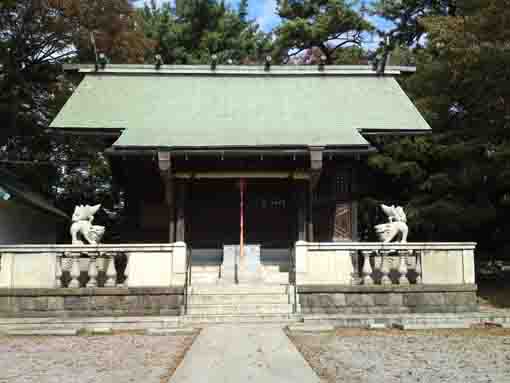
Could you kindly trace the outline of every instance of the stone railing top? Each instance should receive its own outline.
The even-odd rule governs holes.
[[[306,247],[311,250],[332,250],[336,249],[341,250],[474,250],[478,244],[474,242],[418,242],[396,243],[368,242],[310,242],[298,241],[295,247]]]
[[[177,243],[154,244],[108,244],[86,245],[65,245],[47,244],[25,245],[0,245],[0,253],[47,253],[56,252],[60,253],[67,252],[136,252],[165,252],[172,251],[176,248],[185,248],[186,244],[183,242],[175,242]]]

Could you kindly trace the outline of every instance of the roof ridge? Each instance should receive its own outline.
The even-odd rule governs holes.
[[[77,71],[82,73],[133,74],[197,74],[220,75],[303,75],[381,75],[370,65],[326,65],[322,66],[316,65],[272,65],[268,68],[262,65],[218,65],[213,68],[211,65],[164,65],[157,69],[155,65],[147,64],[108,64],[103,68],[96,70],[95,64],[63,64],[64,71]],[[404,66],[387,66],[384,75],[398,75],[405,72],[411,73],[416,71],[416,67]]]

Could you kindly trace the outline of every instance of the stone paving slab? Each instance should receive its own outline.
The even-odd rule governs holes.
[[[470,328],[470,324],[466,322],[461,322],[457,323],[436,323],[432,324],[422,323],[397,323],[393,324],[393,327],[402,330],[421,330],[444,329],[466,329]]]
[[[329,324],[319,323],[321,324],[303,324],[289,325],[288,327],[289,331],[298,332],[330,332],[335,330],[335,327],[333,325]]]
[[[382,324],[390,327],[397,323],[418,323],[426,325],[430,328],[444,327],[445,324],[464,323],[471,325],[482,325],[487,322],[493,323],[502,326],[510,326],[510,310],[493,310],[473,313],[401,314],[328,314],[311,314],[306,315],[292,314],[217,315],[169,317],[162,316],[144,317],[87,317],[65,318],[44,317],[38,318],[12,318],[0,317],[0,334],[5,333],[10,330],[33,329],[64,329],[91,330],[97,328],[110,328],[115,331],[120,330],[138,330],[189,327],[198,327],[222,324],[239,324],[284,325],[297,325],[301,323],[312,325],[327,323],[336,327],[347,327],[366,328],[374,324]]]
[[[319,379],[305,360],[288,338],[280,326],[235,326],[223,325],[219,326],[210,326],[203,329],[169,383],[238,383],[242,382],[263,383],[320,383]]]
[[[184,328],[164,329],[160,329],[156,328],[154,329],[149,329],[145,330],[145,334],[148,335],[160,336],[171,335],[193,335],[197,330],[193,328]]]
[[[18,330],[10,330],[6,332],[6,335],[11,336],[74,336],[78,334],[78,331],[75,329],[20,329]]]

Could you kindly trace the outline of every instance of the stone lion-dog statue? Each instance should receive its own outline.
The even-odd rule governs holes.
[[[77,205],[72,216],[72,224],[70,228],[70,232],[72,239],[72,244],[80,245],[84,245],[84,240],[90,244],[99,244],[105,232],[105,227],[92,224],[95,215],[101,207],[101,204],[93,206],[85,205]]]
[[[390,242],[395,239],[400,238],[400,243],[406,243],[409,231],[407,223],[407,218],[405,212],[401,206],[389,206],[382,204],[381,207],[384,212],[388,218],[388,223],[381,224],[375,226],[375,230],[380,240],[386,243]]]

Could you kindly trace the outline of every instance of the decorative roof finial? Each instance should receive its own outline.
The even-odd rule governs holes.
[[[213,54],[211,57],[211,70],[215,71],[214,70],[216,69],[218,57],[216,54]]]
[[[272,62],[272,58],[269,54],[267,57],[266,55],[265,62],[265,70],[268,71],[270,70],[271,62]]]

